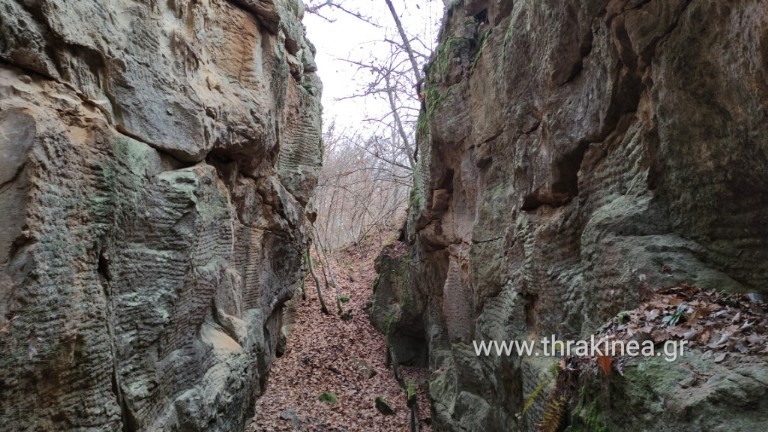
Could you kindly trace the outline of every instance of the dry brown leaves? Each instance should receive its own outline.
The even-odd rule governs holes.
[[[339,292],[349,296],[350,301],[343,306],[352,313],[352,319],[346,322],[334,315],[323,315],[320,311],[315,288],[310,278],[307,283],[307,299],[299,306],[296,325],[288,340],[286,354],[276,360],[271,371],[265,394],[256,401],[256,417],[246,431],[405,431],[409,431],[410,411],[406,404],[406,396],[385,364],[385,339],[370,324],[365,306],[371,297],[374,276],[373,261],[381,247],[381,239],[377,238],[368,243],[340,252],[337,257],[340,264],[334,264],[333,271],[339,286]],[[428,371],[403,368],[405,381],[424,382],[428,376]],[[375,409],[374,404],[376,396],[383,396],[396,412],[386,417]],[[429,405],[423,386],[419,386],[419,419],[429,418]],[[339,403],[329,404],[318,399],[319,395],[327,390],[336,394]],[[325,291],[326,302],[335,309],[335,294]],[[430,429],[421,422],[422,431]],[[371,378],[366,371],[376,371]]]
[[[763,301],[755,301],[745,294],[725,294],[714,291],[703,291],[687,285],[682,285],[658,291],[651,299],[634,310],[623,312],[606,324],[598,333],[603,339],[624,341],[650,339],[657,345],[669,340],[686,340],[688,347],[700,349],[704,354],[703,358],[713,357],[716,362],[722,361],[727,357],[737,357],[747,355],[755,355],[762,356],[768,354],[768,304]]]
[[[660,290],[648,301],[643,303],[636,309],[620,313],[598,330],[595,336],[595,346],[611,345],[613,341],[627,343],[632,340],[643,344],[651,342],[655,349],[655,355],[659,355],[659,346],[669,341],[687,341],[686,352],[695,347],[704,360],[710,359],[716,363],[737,364],[754,362],[764,364],[768,353],[768,303],[746,294],[725,294],[714,291],[705,291],[685,285]],[[539,425],[539,430],[553,430],[561,424],[556,422],[561,398],[572,398],[583,384],[584,376],[601,375],[609,380],[614,371],[621,375],[629,357],[596,354],[583,356],[573,355],[561,358],[556,386],[547,404],[547,414]],[[706,379],[712,374],[696,370],[688,361],[682,364],[694,375],[693,382]]]

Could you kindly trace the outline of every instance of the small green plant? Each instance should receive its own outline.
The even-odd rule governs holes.
[[[546,386],[551,380],[545,379],[541,379],[538,384],[531,393],[526,399],[522,410],[520,415],[524,416],[529,409],[534,405],[539,396]]]
[[[429,115],[425,112],[419,115],[417,122],[417,134],[422,137],[427,135],[429,131]]]
[[[439,82],[444,80],[450,68],[452,58],[460,51],[469,45],[469,40],[465,38],[455,37],[449,37],[438,46],[433,64],[429,68],[430,75],[434,78],[432,82]]]
[[[442,103],[447,99],[448,95],[448,91],[441,91],[435,86],[429,86],[426,92],[425,99],[426,110],[427,118],[427,122],[431,121],[435,112]]]
[[[555,398],[554,398],[546,405],[543,417],[541,422],[537,424],[537,430],[545,432],[556,432],[560,430],[566,413],[567,403],[567,399],[566,395],[561,395]],[[594,429],[595,432],[598,430]]]
[[[684,303],[681,303],[672,315],[665,316],[662,321],[665,324],[673,326],[675,325],[683,319],[688,306]]]
[[[333,405],[337,403],[338,401],[337,397],[335,393],[330,391],[326,391],[322,393],[321,393],[318,398],[319,400],[327,403]]]
[[[626,311],[621,311],[617,316],[619,325],[623,324],[627,322],[629,317],[629,313]]]
[[[555,362],[550,366],[549,371],[553,378],[557,378],[560,371],[560,366],[559,362]]]
[[[412,209],[420,209],[422,203],[421,196],[415,185],[411,189],[410,195],[409,198],[409,207]]]
[[[350,297],[348,295],[344,294],[339,297],[339,300],[343,303],[348,303],[350,301]]]
[[[545,375],[541,376],[535,388],[528,396],[525,400],[523,408],[520,414],[521,417],[525,415],[534,405],[539,398],[546,387],[554,380],[558,378],[560,371],[560,366],[559,362],[555,362],[547,369],[552,377]]]

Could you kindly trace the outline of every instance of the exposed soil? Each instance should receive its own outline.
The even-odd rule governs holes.
[[[385,336],[374,329],[369,320],[368,314],[375,275],[373,264],[385,238],[394,236],[389,234],[337,252],[331,268],[339,287],[339,294],[350,298],[342,307],[351,313],[351,319],[344,321],[336,314],[336,295],[332,288],[324,289],[325,302],[333,314],[327,316],[321,313],[315,285],[311,277],[307,277],[306,300],[301,301],[297,311],[295,325],[289,337],[285,354],[276,360],[271,371],[266,391],[256,402],[256,416],[246,431],[410,431],[410,409],[406,405],[406,395],[386,364]],[[417,382],[420,431],[428,431],[429,406],[426,394],[427,370],[401,366],[404,382]],[[385,415],[375,408],[375,399],[381,395],[394,410],[394,414]],[[323,392],[333,392],[338,399],[335,404],[319,400]],[[318,270],[318,275],[322,280],[322,271]]]

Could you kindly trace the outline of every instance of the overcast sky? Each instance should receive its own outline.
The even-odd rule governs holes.
[[[323,9],[323,14],[334,21],[330,22],[312,14],[306,14],[304,21],[309,38],[315,45],[317,49],[316,61],[318,65],[318,73],[324,84],[323,100],[325,125],[335,118],[338,126],[356,129],[365,129],[364,120],[370,116],[379,115],[388,109],[370,98],[338,101],[337,99],[347,97],[361,92],[366,79],[365,74],[341,59],[364,60],[384,56],[388,53],[388,46],[382,42],[385,37],[400,41],[394,23],[384,0],[349,0],[343,3],[350,8],[356,8],[364,15],[372,18],[382,26],[377,28],[340,11],[327,8]],[[422,40],[433,49],[437,35],[437,23],[442,16],[443,2],[438,0],[423,0],[409,3],[402,0],[392,0],[408,33],[420,35]]]

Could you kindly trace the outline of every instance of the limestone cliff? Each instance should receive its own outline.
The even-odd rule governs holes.
[[[461,0],[450,2],[436,52],[428,66],[419,131],[420,160],[406,235],[411,249],[396,267],[399,280],[393,280],[392,266],[382,269],[380,284],[390,293],[402,293],[395,285],[405,282],[410,293],[377,297],[377,308],[390,308],[390,331],[410,337],[420,332],[429,346],[435,430],[535,430],[536,408],[519,415],[553,360],[514,357],[476,357],[472,340],[519,340],[552,334],[568,340],[589,335],[621,310],[631,309],[655,290],[683,282],[703,288],[766,293],[768,285],[768,6],[760,0],[579,0],[561,1]],[[717,370],[712,362],[696,365],[720,376],[706,391],[682,390],[675,380],[689,373],[680,362],[661,367],[633,364],[627,374],[645,368],[643,384],[612,387],[613,411],[600,414],[604,430],[758,430],[767,429],[765,358],[756,364]],[[653,376],[669,369],[675,378]],[[403,278],[403,260],[407,261],[410,274]],[[681,410],[666,409],[671,399]]]
[[[281,308],[299,286],[313,190],[320,161],[320,83],[315,74],[314,47],[305,39],[300,20],[304,8],[299,0],[202,0],[136,1],[0,0],[0,355],[0,431],[242,431],[274,357]]]

